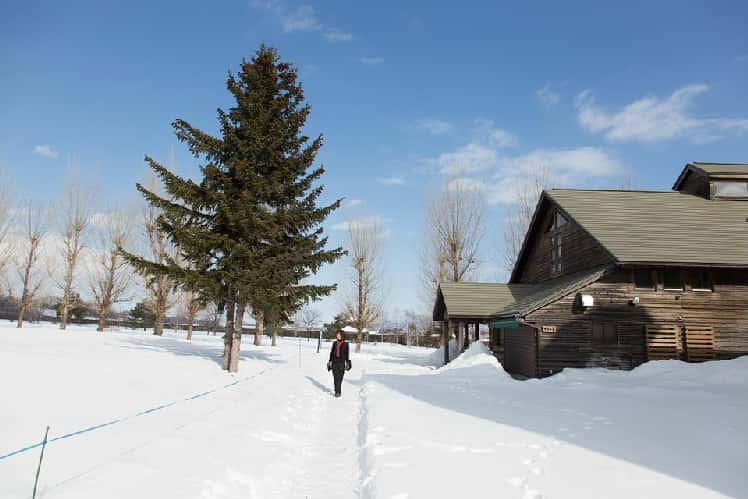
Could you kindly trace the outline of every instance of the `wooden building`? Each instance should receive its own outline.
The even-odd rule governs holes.
[[[645,191],[550,189],[542,193],[508,284],[442,283],[434,307],[434,319],[446,337],[463,330],[467,323],[488,323],[491,327],[491,346],[508,372],[527,377],[544,377],[567,367],[599,366],[626,370],[651,359],[677,359],[696,361],[733,357],[748,353],[748,164],[720,164],[688,163],[670,191]]]

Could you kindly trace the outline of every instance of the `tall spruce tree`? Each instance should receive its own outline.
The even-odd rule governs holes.
[[[182,264],[170,257],[162,264],[125,253],[128,261],[143,272],[169,275],[178,283],[199,291],[205,299],[216,301],[225,309],[224,369],[237,372],[242,325],[234,322],[246,305],[276,321],[284,320],[303,303],[329,295],[336,285],[312,285],[304,282],[326,263],[332,263],[344,254],[341,248],[327,249],[321,226],[326,217],[340,205],[340,199],[326,206],[317,206],[323,187],[318,183],[324,172],[324,167],[312,167],[322,142],[321,135],[311,141],[302,131],[310,110],[293,66],[280,60],[276,50],[262,45],[250,61],[243,61],[237,74],[228,73],[227,85],[236,103],[226,111],[218,109],[221,137],[214,137],[177,118],[173,125],[177,136],[203,164],[201,168],[202,179],[198,182],[180,177],[148,157],[146,161],[162,181],[166,195],[162,198],[138,183],[137,188],[152,205],[161,211],[157,223],[179,250]]]

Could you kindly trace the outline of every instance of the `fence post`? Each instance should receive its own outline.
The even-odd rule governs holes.
[[[45,449],[47,442],[48,438],[49,426],[47,426],[46,429],[41,451],[35,479],[34,484],[32,499],[35,499],[40,472],[41,467]]]

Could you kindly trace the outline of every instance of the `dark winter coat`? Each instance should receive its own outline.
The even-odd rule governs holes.
[[[332,345],[329,358],[329,362],[333,364],[344,364],[349,369],[351,364],[349,356],[349,343],[344,341],[340,348],[339,356],[336,355],[336,341],[334,341]]]

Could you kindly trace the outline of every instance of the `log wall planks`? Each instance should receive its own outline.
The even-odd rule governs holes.
[[[577,314],[572,311],[576,293],[572,293],[525,316],[527,322],[538,328],[538,372],[541,377],[567,367],[603,366],[626,369],[631,368],[651,358],[688,358],[692,360],[707,360],[711,358],[729,358],[748,353],[748,270],[713,270],[713,291],[664,291],[661,286],[651,290],[634,288],[630,269],[619,269],[577,292],[594,295],[595,305],[590,309]],[[647,328],[651,331],[663,331],[674,327],[676,340],[675,351],[665,356],[660,350],[657,355],[648,354]],[[616,344],[603,344],[593,341],[593,322],[615,323],[618,332]],[[543,325],[556,327],[556,332],[550,333],[542,332]],[[691,331],[691,355],[687,357],[688,343],[688,331]],[[639,306],[630,305],[630,300],[635,296],[639,296]]]
[[[554,206],[547,205],[541,215],[541,219],[534,234],[531,234],[531,241],[516,281],[520,283],[535,284],[553,278],[574,273],[583,270],[612,262],[611,256],[597,241],[571,220],[560,228],[561,240],[561,271],[555,274],[551,274],[551,232],[546,229],[551,225],[554,213]]]

